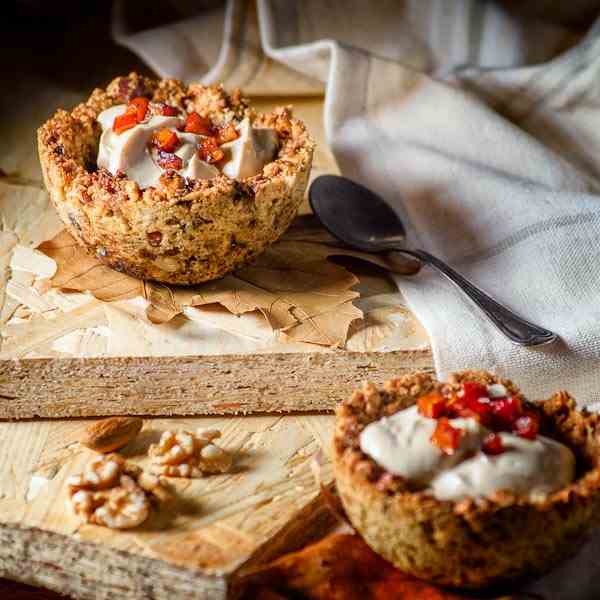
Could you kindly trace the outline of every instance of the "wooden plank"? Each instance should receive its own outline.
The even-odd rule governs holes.
[[[339,400],[345,397],[365,379],[381,382],[409,371],[433,369],[431,351],[411,351],[356,353],[342,351],[321,353],[294,353],[181,357],[138,357],[83,359],[32,359],[0,361],[0,419],[75,417],[126,414],[153,415],[188,415],[331,410]]]
[[[67,505],[66,478],[80,471],[94,453],[74,443],[87,420],[0,423],[0,576],[86,599],[113,598],[124,599],[151,598],[158,600],[214,598],[220,600],[237,596],[237,572],[296,547],[326,532],[335,522],[322,500],[310,466],[314,456],[327,450],[334,417],[323,415],[300,416],[260,416],[147,420],[140,436],[121,453],[144,468],[148,468],[147,448],[168,428],[193,430],[199,427],[217,427],[223,431],[222,445],[236,454],[233,472],[194,480],[168,479],[177,501],[153,514],[141,527],[123,532],[80,523]],[[331,470],[326,462],[322,472],[325,481],[331,480]]]

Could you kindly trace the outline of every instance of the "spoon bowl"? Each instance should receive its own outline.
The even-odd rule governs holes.
[[[381,252],[397,248],[404,244],[406,235],[404,227],[396,213],[379,195],[350,179],[333,175],[324,175],[315,179],[309,190],[309,201],[313,211],[318,217],[324,227],[334,236],[349,245],[366,252]]]

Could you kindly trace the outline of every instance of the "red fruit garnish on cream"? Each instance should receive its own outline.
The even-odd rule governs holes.
[[[482,444],[482,449],[485,454],[491,455],[495,455],[500,454],[505,451],[500,435],[492,432],[485,437]]]
[[[164,116],[177,116],[179,115],[179,111],[176,107],[169,105],[165,103],[159,103],[158,106],[160,113]]]
[[[531,440],[536,439],[539,431],[540,422],[539,421],[539,416],[533,411],[527,411],[524,415],[519,417],[515,422],[513,426],[513,432],[522,437]]]
[[[418,399],[417,404],[419,413],[425,417],[436,419],[444,418],[448,419],[469,418],[475,420],[494,434],[501,431],[514,433],[526,439],[535,440],[539,430],[539,415],[531,408],[524,409],[522,401],[519,397],[508,395],[508,391],[500,383],[488,386],[475,382],[467,381],[462,384],[460,391],[450,396],[445,396],[437,391],[430,392]],[[495,436],[482,446],[483,451],[489,454],[500,454],[503,450],[500,436]],[[445,443],[442,432],[437,436],[433,436],[432,441],[440,439]],[[447,427],[442,425],[440,431]]]
[[[201,116],[195,112],[190,112],[187,116],[183,131],[189,133],[208,136],[212,135],[212,125],[209,119]]]
[[[180,143],[178,136],[175,132],[167,128],[163,128],[153,133],[152,138],[152,144],[161,151],[167,153],[173,153],[178,147]]]
[[[427,417],[437,419],[445,414],[446,406],[446,399],[438,392],[431,392],[419,398],[417,403],[420,414]]]
[[[207,137],[201,139],[199,143],[198,155],[200,159],[207,163],[212,164],[219,162],[225,157],[225,153],[218,145],[214,137]]]
[[[519,398],[515,397],[507,397],[503,398],[496,398],[491,404],[494,420],[494,428],[498,430],[510,430],[515,422],[522,414],[522,404]]]
[[[148,98],[142,97],[136,97],[131,100],[126,111],[130,112],[134,112],[138,123],[144,121],[148,110],[149,102]]]
[[[462,385],[462,394],[458,395],[468,404],[474,402],[483,397],[488,397],[488,393],[487,386],[476,382],[465,381]]]
[[[444,454],[452,455],[460,445],[460,440],[464,432],[462,429],[453,427],[450,422],[446,417],[441,417],[438,421],[431,440]]]
[[[148,99],[143,97],[137,97],[132,99],[126,108],[125,112],[121,115],[116,116],[113,123],[113,131],[118,134],[120,134],[130,129],[145,119],[149,104]]]
[[[118,134],[120,134],[132,128],[137,125],[137,121],[135,113],[131,112],[125,112],[124,114],[119,116],[115,117],[113,125],[113,131]]]

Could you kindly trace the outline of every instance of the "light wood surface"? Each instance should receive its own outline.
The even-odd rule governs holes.
[[[148,420],[138,438],[121,453],[140,466],[148,466],[147,448],[167,428],[194,430],[198,426],[220,428],[223,432],[222,445],[237,454],[232,473],[193,480],[170,479],[176,499],[172,506],[156,511],[144,525],[132,531],[117,531],[80,523],[67,506],[65,478],[78,472],[94,454],[75,441],[88,420],[0,423],[0,576],[70,594],[78,598],[142,598],[222,598],[235,596],[236,575],[240,569],[267,559],[327,531],[333,520],[319,495],[319,489],[311,469],[311,459],[327,450],[333,421],[331,416],[310,415]],[[332,478],[327,460],[321,470],[324,482]]]

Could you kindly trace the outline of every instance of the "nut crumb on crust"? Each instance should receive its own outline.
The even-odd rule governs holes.
[[[211,473],[224,473],[230,470],[232,463],[232,455],[212,442],[221,436],[221,432],[213,429],[198,429],[195,434],[187,431],[176,432],[172,431],[165,431],[162,435],[158,444],[153,444],[148,451],[153,461],[152,470],[155,474],[170,477],[198,478]]]
[[[127,463],[120,455],[110,454],[96,457],[87,464],[83,473],[69,477],[67,481],[70,504],[75,513],[86,522],[116,529],[127,529],[139,526],[147,519],[151,510],[151,500],[164,501],[170,497],[156,477],[143,473],[140,467]]]
[[[87,101],[69,112],[61,109],[38,130],[38,145],[44,179],[52,200],[68,230],[89,253],[108,266],[138,278],[188,285],[217,278],[251,261],[287,229],[303,199],[311,167],[314,144],[303,123],[292,117],[288,108],[279,108],[268,114],[256,114],[239,92],[227,94],[221,86],[185,85],[176,80],[152,80],[133,73],[126,77],[118,77],[104,90],[96,89]],[[280,140],[279,154],[256,175],[242,180],[234,180],[222,174],[211,180],[189,180],[173,171],[164,173],[157,186],[140,189],[137,183],[122,174],[114,175],[95,165],[101,129],[96,117],[105,109],[128,100],[136,93],[209,117],[216,123],[238,122],[247,117],[258,124],[276,129]]]
[[[579,474],[573,483],[538,502],[502,491],[484,500],[468,499],[457,502],[438,500],[420,489],[412,489],[405,480],[386,471],[360,449],[359,434],[368,424],[412,405],[417,399],[435,388],[442,392],[467,381],[476,381],[484,384],[501,383],[513,394],[525,400],[514,384],[482,371],[466,371],[452,375],[446,383],[436,381],[431,375],[424,373],[406,375],[385,383],[381,388],[368,383],[337,406],[333,448],[333,460],[337,486],[348,517],[372,548],[405,572],[446,585],[475,588],[505,581],[521,575],[542,572],[577,548],[586,532],[600,522],[600,416],[577,409],[574,399],[565,392],[559,392],[547,400],[535,403],[542,416],[540,433],[558,440],[571,448],[577,457]]]

